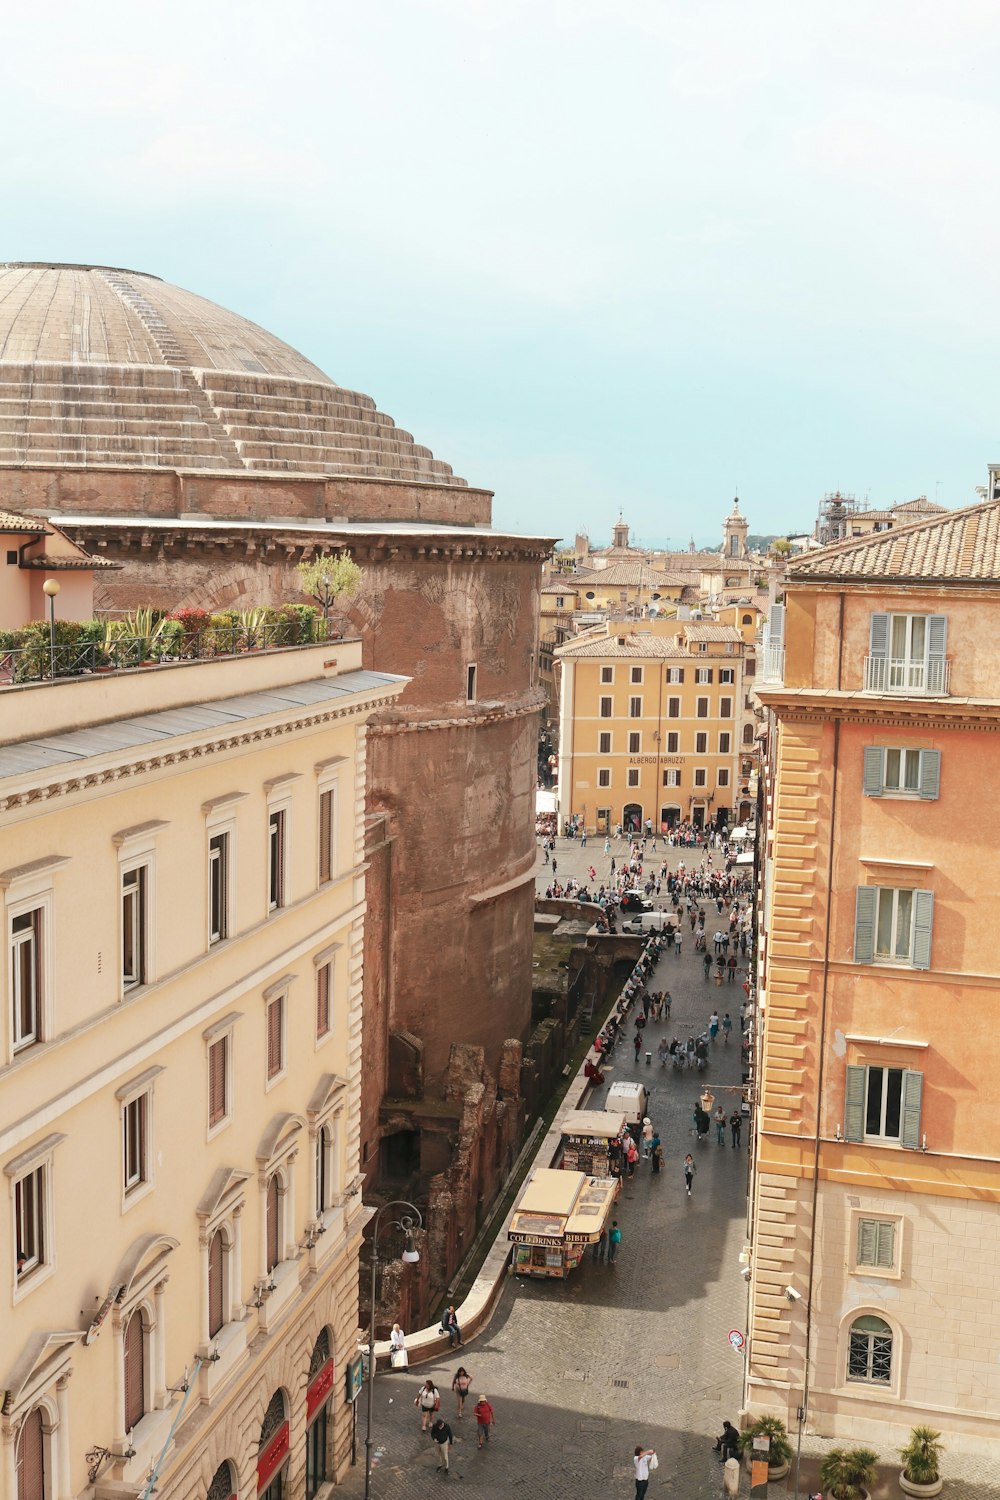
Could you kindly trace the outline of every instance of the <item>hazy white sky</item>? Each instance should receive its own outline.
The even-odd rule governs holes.
[[[0,35],[2,258],[104,262],[148,270],[238,310],[296,345],[340,383],[362,390],[472,482],[496,489],[495,518],[502,526],[605,538],[620,507],[642,539],[714,537],[737,487],[754,531],[805,529],[823,492],[840,486],[883,505],[924,493],[950,504],[970,503],[1000,445],[996,344],[1000,258],[999,126],[1000,8],[995,0],[683,0],[325,0],[172,0],[169,5],[58,2],[6,9]]]

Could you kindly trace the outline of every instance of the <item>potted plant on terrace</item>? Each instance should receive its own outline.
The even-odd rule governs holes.
[[[940,1432],[924,1426],[915,1426],[911,1431],[908,1444],[899,1451],[903,1464],[903,1469],[899,1477],[899,1484],[904,1493],[914,1496],[931,1497],[937,1496],[943,1488],[943,1481],[939,1472],[939,1462],[943,1449]]]
[[[765,1437],[769,1438],[768,1469],[768,1479],[776,1481],[785,1477],[788,1473],[792,1456],[792,1449],[785,1424],[778,1416],[762,1415],[740,1434],[740,1445],[748,1470],[752,1463],[754,1438]]]
[[[864,1448],[847,1449],[835,1448],[830,1450],[822,1461],[820,1473],[821,1482],[824,1492],[828,1492],[831,1500],[870,1500],[870,1490],[876,1479],[878,1456],[874,1451]]]

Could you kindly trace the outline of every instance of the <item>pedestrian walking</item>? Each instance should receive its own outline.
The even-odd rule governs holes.
[[[432,1380],[428,1378],[420,1389],[414,1401],[414,1405],[419,1408],[421,1415],[421,1431],[425,1432],[429,1430],[435,1414],[440,1408],[440,1396]]]
[[[438,1449],[437,1469],[443,1470],[445,1478],[449,1473],[449,1457],[450,1447],[453,1441],[453,1435],[451,1427],[439,1416],[431,1426],[431,1436]]]
[[[722,1029],[724,1044],[728,1045],[729,1040],[733,1025],[730,1013],[727,1011],[724,1016],[722,1022]]]
[[[683,935],[679,926],[675,934],[674,947],[675,956],[679,959],[681,956]]]
[[[643,1157],[648,1160],[651,1157],[653,1148],[653,1137],[654,1133],[652,1124],[649,1117],[645,1117],[643,1121],[642,1133],[643,1143]]]
[[[641,1445],[637,1445],[634,1451],[633,1459],[635,1478],[635,1500],[644,1500],[648,1486],[650,1470],[656,1458],[654,1449],[643,1449]]]
[[[608,1263],[613,1265],[616,1261],[622,1239],[621,1231],[617,1220],[613,1220],[612,1227],[608,1237]]]
[[[464,1366],[460,1366],[456,1372],[452,1382],[452,1389],[456,1396],[457,1408],[457,1415],[459,1419],[464,1418],[464,1405],[471,1386],[471,1377]]]
[[[604,1262],[608,1247],[608,1237],[606,1229],[602,1228],[600,1232],[598,1240],[594,1246],[593,1251],[593,1258],[598,1263]]]
[[[481,1450],[485,1443],[489,1443],[490,1433],[490,1428],[496,1424],[494,1409],[485,1395],[480,1395],[474,1410],[477,1426],[478,1446]]]
[[[551,861],[551,867],[554,876],[557,870],[557,860],[553,854]]]
[[[709,1019],[709,1032],[712,1043],[716,1040],[719,1032],[720,1024],[719,1014],[714,1009]]]
[[[651,1170],[653,1175],[659,1175],[664,1161],[664,1152],[661,1144],[658,1143],[654,1146],[651,1161]]]
[[[697,1169],[696,1164],[691,1154],[687,1153],[684,1160],[684,1174],[687,1196],[691,1197],[692,1189],[693,1179]]]
[[[717,1145],[724,1146],[725,1142],[726,1124],[727,1122],[725,1108],[720,1104],[717,1108],[713,1117],[716,1126],[717,1136]]]
[[[740,1146],[741,1140],[742,1116],[740,1110],[736,1108],[730,1117],[730,1124],[732,1140],[732,1147],[737,1150]]]

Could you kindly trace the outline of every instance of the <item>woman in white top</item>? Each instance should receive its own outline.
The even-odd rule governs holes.
[[[391,1353],[390,1359],[392,1368],[408,1368],[408,1357],[405,1345],[405,1336],[399,1324],[395,1322],[390,1333]]]

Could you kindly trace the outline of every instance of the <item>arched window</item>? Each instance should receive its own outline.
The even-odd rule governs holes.
[[[743,743],[752,745],[754,741],[755,731],[755,726],[751,723],[746,723],[743,728]]]
[[[138,1308],[129,1316],[124,1335],[125,1422],[127,1431],[138,1425],[146,1411],[145,1374],[145,1347],[146,1333],[143,1323],[142,1311]]]
[[[277,1171],[268,1180],[266,1199],[267,1272],[271,1272],[281,1259],[280,1250],[280,1221],[281,1199]]]
[[[45,1500],[46,1490],[45,1459],[45,1438],[43,1428],[43,1413],[37,1406],[24,1419],[18,1440],[16,1461],[17,1483],[17,1500]]]
[[[235,1485],[232,1466],[228,1461],[224,1461],[218,1468],[213,1477],[207,1493],[206,1500],[235,1500]]]
[[[258,1449],[258,1477],[257,1490],[258,1500],[283,1500],[283,1475],[287,1466],[288,1450],[288,1426],[286,1402],[283,1391],[279,1389],[273,1393],[262,1423]]]
[[[858,1318],[852,1323],[849,1335],[847,1374],[849,1380],[884,1386],[891,1384],[892,1366],[892,1330],[884,1320],[869,1313]]]
[[[226,1250],[222,1230],[218,1228],[210,1241],[208,1259],[209,1323],[208,1331],[209,1338],[214,1338],[225,1324],[225,1260]]]

